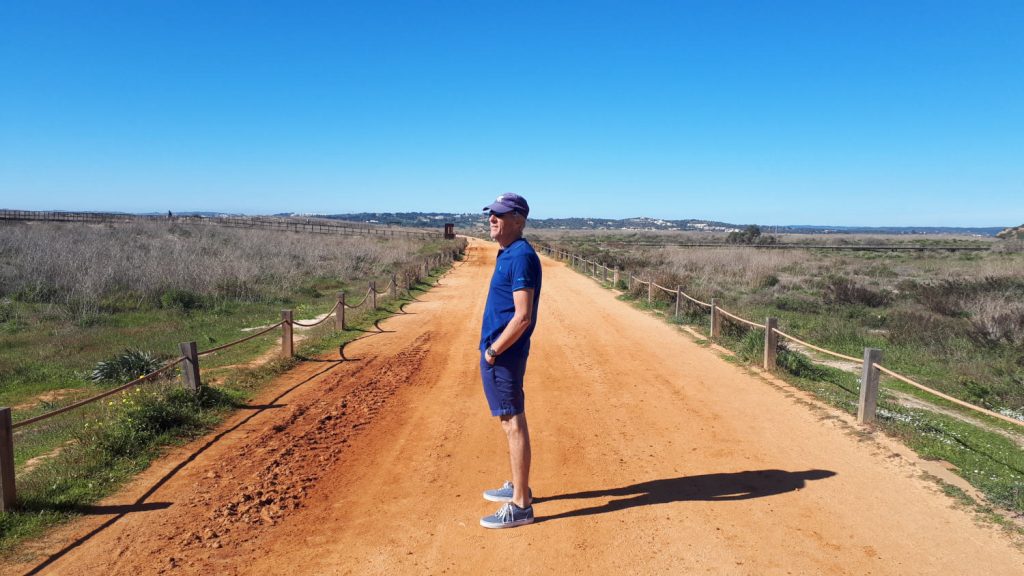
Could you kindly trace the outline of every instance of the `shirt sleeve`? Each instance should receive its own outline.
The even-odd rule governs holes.
[[[530,254],[524,254],[512,260],[510,268],[511,286],[513,292],[526,289],[536,289],[540,272],[539,258],[530,258]]]

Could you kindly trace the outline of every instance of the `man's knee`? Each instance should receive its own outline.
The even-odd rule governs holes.
[[[526,421],[525,412],[513,415],[502,415],[500,418],[503,430],[508,434],[519,434],[526,430]]]

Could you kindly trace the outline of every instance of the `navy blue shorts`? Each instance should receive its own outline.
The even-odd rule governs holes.
[[[498,355],[493,366],[487,363],[484,353],[481,351],[480,368],[484,391],[492,416],[507,416],[523,413],[525,409],[524,402],[523,380],[525,374],[528,352],[509,355]]]

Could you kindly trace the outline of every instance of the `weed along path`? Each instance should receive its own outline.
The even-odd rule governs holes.
[[[555,261],[544,259],[544,290],[527,378],[527,404],[533,443],[533,486],[537,524],[510,530],[489,532],[477,523],[497,506],[481,499],[480,491],[500,484],[508,475],[503,433],[488,413],[478,382],[476,342],[495,246],[474,240],[466,260],[403,314],[381,323],[383,330],[347,346],[343,354],[304,363],[278,380],[264,396],[209,437],[173,451],[119,495],[0,566],[4,574],[425,574],[490,572],[554,574],[1024,574],[1024,555],[1002,532],[978,523],[927,479],[906,451],[852,425],[848,418],[808,402],[804,394],[736,367],[660,320],[615,300],[614,295]]]

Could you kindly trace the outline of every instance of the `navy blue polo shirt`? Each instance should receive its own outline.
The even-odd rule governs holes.
[[[538,256],[530,244],[524,239],[520,238],[498,253],[484,311],[480,344],[480,351],[484,350],[496,340],[514,316],[513,291],[534,288],[533,300],[532,321],[526,332],[501,355],[517,354],[528,351],[530,338],[536,325],[542,279],[541,264]]]

